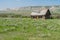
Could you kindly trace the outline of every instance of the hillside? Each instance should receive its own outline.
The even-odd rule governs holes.
[[[1,13],[6,14],[19,14],[25,16],[29,16],[32,11],[36,10],[40,10],[44,8],[49,8],[52,14],[60,14],[60,6],[30,6],[26,7],[14,8],[10,9],[12,8],[6,8],[5,10],[1,10],[0,13],[1,15]]]

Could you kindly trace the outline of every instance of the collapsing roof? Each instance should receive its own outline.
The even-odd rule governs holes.
[[[43,9],[45,10],[41,10],[40,12],[33,12],[30,14],[34,16],[37,15],[39,16],[40,15],[45,15],[46,13],[49,9]]]
[[[43,9],[45,10],[41,10],[40,12],[32,12],[31,15],[32,18],[38,18],[36,19],[41,18],[48,19],[52,18],[51,15],[51,14],[49,10],[50,9]]]

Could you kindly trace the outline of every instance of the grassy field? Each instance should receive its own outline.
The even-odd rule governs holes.
[[[0,18],[0,40],[60,40],[60,19],[47,19],[45,20],[41,19],[37,19],[23,18]]]

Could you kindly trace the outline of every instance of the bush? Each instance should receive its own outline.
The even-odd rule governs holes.
[[[53,19],[60,19],[60,15],[52,15]]]
[[[30,18],[30,16],[22,16],[22,18]]]

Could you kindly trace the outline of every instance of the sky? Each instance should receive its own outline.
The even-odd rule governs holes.
[[[19,7],[32,6],[45,6],[56,5],[60,5],[60,0],[0,0],[0,9],[9,8],[15,8]]]

